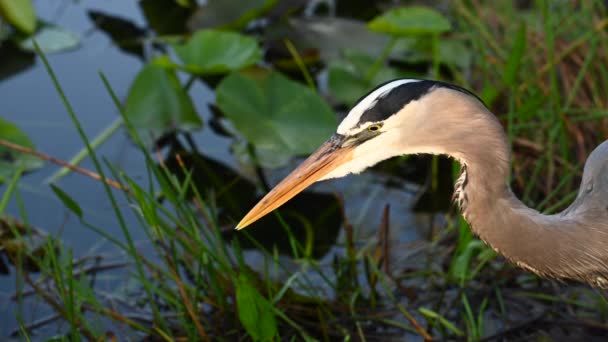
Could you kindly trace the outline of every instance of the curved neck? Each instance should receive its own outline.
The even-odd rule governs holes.
[[[482,132],[481,140],[479,134],[466,138],[448,153],[459,160],[464,166],[462,177],[457,184],[463,214],[474,232],[485,242],[498,252],[519,266],[544,276],[572,278],[590,282],[600,286],[607,286],[608,282],[605,277],[608,263],[604,252],[608,245],[608,231],[589,224],[584,215],[575,216],[566,214],[544,215],[524,205],[512,192],[507,183],[510,160],[510,151],[504,131],[494,116],[488,112],[492,116],[492,120],[480,120],[476,130]]]

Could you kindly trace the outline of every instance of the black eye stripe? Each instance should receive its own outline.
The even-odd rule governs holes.
[[[356,126],[357,128],[369,122],[378,122],[383,121],[395,114],[410,102],[418,100],[431,91],[435,87],[442,87],[456,90],[476,98],[482,102],[475,94],[463,88],[447,83],[436,81],[424,80],[405,83],[397,86],[380,95],[377,100],[373,101],[372,105],[363,112]],[[395,80],[383,84],[368,93],[367,97],[375,90]],[[362,101],[366,97],[362,97],[358,102]]]

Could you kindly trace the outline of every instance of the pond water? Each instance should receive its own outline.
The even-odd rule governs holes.
[[[87,135],[92,138],[117,119],[117,111],[97,72],[104,72],[119,97],[124,98],[134,77],[143,65],[141,60],[120,50],[105,33],[96,30],[86,11],[98,10],[108,14],[123,17],[142,27],[148,25],[136,1],[106,0],[104,1],[37,1],[36,6],[39,17],[79,34],[81,38],[80,46],[70,51],[48,55],[49,61],[56,73]],[[36,58],[30,67],[0,82],[0,115],[26,132],[39,151],[62,160],[69,160],[84,146],[40,59]],[[421,233],[415,228],[428,225],[429,217],[410,214],[417,188],[398,179],[368,173],[360,176],[322,183],[313,187],[312,193],[327,194],[338,193],[346,200],[345,215],[356,228],[357,238],[365,241],[376,236],[376,229],[381,224],[383,207],[388,204],[391,208],[391,241],[397,246],[419,239]],[[44,168],[27,175],[21,181],[19,191],[29,223],[53,235],[58,235],[65,244],[73,249],[75,258],[100,254],[121,261],[121,255],[112,255],[116,248],[85,227],[64,206],[46,183],[47,178],[57,171],[58,167],[47,163]],[[80,204],[87,220],[102,228],[108,234],[123,241],[123,236],[111,205],[101,184],[78,174],[69,174],[56,184]],[[109,139],[96,151],[113,165],[138,181],[145,182],[147,177],[143,157],[122,129]],[[204,147],[203,155],[233,170],[239,165],[230,152],[230,139],[214,134],[210,128],[193,135],[197,144]],[[15,305],[11,298],[15,290],[14,269],[11,274],[0,277],[1,304],[0,311],[0,336],[7,336],[16,328]],[[190,91],[198,113],[206,120],[210,117],[207,105],[213,101],[213,93],[196,81]],[[131,233],[135,241],[144,241],[145,235],[125,200],[121,201]],[[49,309],[34,304],[23,309],[25,323],[40,319],[51,313]],[[293,163],[287,167],[268,172],[269,183],[274,184],[293,167]],[[21,209],[15,200],[8,206],[8,214],[21,218]],[[120,283],[120,270],[106,277],[108,284]],[[87,158],[80,166],[94,171],[94,164]],[[333,240],[343,241],[343,232],[335,230]],[[333,246],[321,253],[330,262]],[[396,246],[394,259],[398,260],[404,256]],[[251,251],[247,255],[255,265],[256,252]],[[110,292],[113,285],[106,285]]]

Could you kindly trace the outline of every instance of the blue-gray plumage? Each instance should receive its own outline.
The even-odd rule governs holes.
[[[316,181],[357,173],[378,162],[398,155],[427,153],[450,155],[462,164],[462,173],[455,186],[455,199],[474,232],[491,247],[511,261],[524,268],[547,277],[576,279],[601,287],[608,287],[608,141],[603,143],[592,152],[585,165],[581,187],[575,201],[563,212],[553,215],[545,215],[524,205],[511,191],[506,181],[509,173],[511,154],[506,135],[498,120],[475,95],[464,89],[447,83],[423,80],[399,79],[381,85],[359,100],[340,124],[335,135],[324,144],[295,170],[266,195],[237,225],[238,230],[243,228],[279,206]]]

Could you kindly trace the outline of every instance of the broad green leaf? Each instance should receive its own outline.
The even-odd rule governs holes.
[[[192,9],[183,7],[171,0],[139,0],[138,3],[146,20],[147,26],[153,29],[158,36],[175,35],[181,35],[185,32],[189,31],[186,24],[192,13]]]
[[[270,341],[277,333],[277,324],[272,306],[269,301],[260,294],[255,287],[253,287],[244,275],[240,275],[238,279],[236,291],[236,301],[239,319],[246,331],[254,341]]]
[[[33,156],[15,151],[6,147],[0,146],[0,179],[8,179],[17,170],[20,165],[23,165],[25,171],[31,171],[40,167],[43,165],[43,161],[40,159]],[[21,130],[11,123],[0,118],[0,139],[8,141],[31,149],[35,148],[31,141]]]
[[[71,198],[68,194],[54,184],[50,184],[51,187],[54,192],[67,208],[80,218],[82,218],[83,214],[83,212],[81,208],[75,200]]]
[[[253,38],[236,33],[213,30],[205,30],[195,33],[187,43],[182,45],[174,45],[175,51],[185,65],[186,70],[196,74],[203,75],[225,73],[243,68],[254,64],[261,60],[262,54],[257,41]]]
[[[11,40],[8,41],[5,41],[0,44],[0,58],[3,62],[0,62],[0,81],[7,79],[28,69],[35,65],[36,59],[36,54],[26,52],[19,48],[15,42]]]
[[[396,43],[394,51],[399,54],[390,58],[395,61],[403,61],[414,64],[419,63],[429,63],[433,61],[433,41],[426,36],[410,36],[400,38]],[[466,45],[464,40],[454,39],[443,39],[439,41],[439,59],[442,64],[454,66],[465,69],[470,66],[472,59],[471,49]]]
[[[35,52],[34,43],[35,42],[39,45],[43,52],[47,53],[51,53],[63,51],[75,48],[80,43],[80,39],[78,35],[61,27],[50,25],[46,25],[33,35],[24,40],[19,42],[19,46],[24,50],[32,52]]]
[[[472,60],[472,54],[471,49],[467,46],[463,40],[451,39],[444,39],[439,41],[439,58],[442,63],[449,65],[455,66],[463,69],[467,69],[470,67]]]
[[[136,77],[129,91],[125,105],[125,114],[136,129],[141,139],[148,144],[166,134],[180,130],[185,131],[193,131],[202,128],[202,122],[196,112],[191,99],[180,83],[174,71],[155,65],[153,61],[142,69]]]
[[[205,28],[240,29],[244,29],[250,21],[264,15],[274,7],[278,2],[278,0],[208,0],[202,3],[188,21],[188,28],[192,31],[196,31]]]
[[[336,17],[318,17],[292,17],[288,19],[285,25],[273,25],[267,28],[265,39],[270,41],[287,38],[294,44],[299,51],[316,51],[322,60],[330,61],[341,57],[344,50],[353,48],[373,56],[380,56],[392,37],[369,30],[366,22],[352,19]],[[397,57],[397,54],[391,54],[391,57]]]
[[[415,75],[402,73],[395,69],[385,66],[380,69],[368,83],[365,78],[375,61],[374,57],[367,55],[355,50],[346,50],[344,53],[344,59],[332,62],[329,68],[329,86],[332,96],[349,106],[353,105],[355,101],[377,85],[389,80],[404,77],[411,77]]]
[[[191,5],[190,0],[175,0],[175,1],[178,5],[182,7],[187,8],[191,7]]]
[[[313,151],[335,131],[337,122],[334,114],[325,101],[309,88],[299,83],[290,80],[276,71],[257,75],[238,73],[234,73],[223,79],[216,89],[216,97],[217,105],[240,133],[258,150],[279,155],[305,155]]]
[[[36,14],[31,0],[0,0],[0,16],[19,30],[29,35],[34,33],[36,28]]]
[[[112,40],[113,44],[125,52],[136,56],[142,60],[145,60],[144,53],[144,45],[147,44],[146,39],[148,35],[148,30],[141,27],[133,21],[118,15],[111,15],[101,11],[95,10],[88,10],[87,14],[93,25],[100,31],[109,36]]]
[[[416,6],[410,6],[393,9],[373,19],[368,25],[371,30],[379,32],[398,36],[405,35],[432,34],[439,34],[451,30],[451,24],[445,17],[438,12],[428,7]]]

